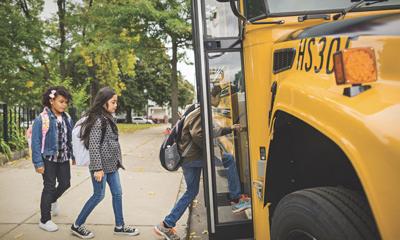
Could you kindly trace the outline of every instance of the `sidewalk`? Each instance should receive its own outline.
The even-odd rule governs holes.
[[[160,166],[158,158],[159,147],[163,139],[162,131],[166,126],[160,126],[127,134],[121,134],[120,139],[123,156],[123,161],[126,171],[120,170],[123,193],[123,211],[126,224],[132,224],[140,229],[141,234],[135,237],[117,236],[113,235],[114,219],[109,188],[107,187],[105,198],[92,213],[87,220],[88,229],[92,230],[96,235],[95,239],[161,239],[153,233],[153,226],[161,221],[165,215],[169,213],[179,195],[183,193],[185,187],[181,172],[167,172]],[[49,233],[39,229],[37,225],[40,217],[40,199],[42,187],[42,177],[35,172],[29,159],[9,163],[0,168],[0,239],[36,239],[40,240],[53,239],[80,239],[71,235],[69,228],[92,193],[92,187],[87,168],[72,166],[71,171],[72,176],[70,189],[62,196],[59,202],[61,209],[60,215],[52,219],[60,228],[57,232]],[[186,237],[188,214],[188,210],[177,225],[177,230],[182,239]]]

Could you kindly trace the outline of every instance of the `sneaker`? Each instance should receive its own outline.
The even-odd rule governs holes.
[[[49,220],[45,223],[40,222],[42,221],[39,222],[39,227],[44,230],[50,232],[54,232],[58,230],[58,226],[51,220]]]
[[[232,205],[232,212],[234,213],[238,213],[245,210],[249,208],[251,208],[251,203],[250,201],[246,201],[241,199],[240,201],[239,199],[239,202]]]
[[[120,227],[115,227],[114,230],[114,234],[121,235],[125,235],[134,236],[139,235],[140,232],[139,229],[135,228],[131,226],[124,226]]]
[[[57,201],[51,204],[51,212],[52,216],[57,216],[59,213],[59,206]]]
[[[157,235],[162,236],[167,240],[180,240],[180,237],[176,234],[176,230],[173,228],[168,228],[164,226],[163,222],[160,223],[160,224],[154,227],[154,230]]]
[[[230,201],[231,206],[232,205],[239,203],[239,201],[246,201],[251,202],[251,197],[250,197],[246,194],[242,194],[239,196],[240,197],[234,200],[232,198]]]
[[[94,237],[94,234],[90,231],[83,225],[79,226],[79,227],[74,224],[72,224],[71,229],[71,233],[76,236],[83,239],[89,239]]]
[[[240,199],[244,201],[250,201],[251,203],[251,197],[246,194],[241,194]]]

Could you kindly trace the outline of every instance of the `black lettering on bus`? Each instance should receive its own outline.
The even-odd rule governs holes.
[[[309,58],[310,60],[308,65],[306,61],[305,65],[305,69],[308,73],[312,67],[313,63],[313,61],[311,49],[311,42],[315,47],[315,38],[312,38],[308,43],[308,50]]]
[[[318,68],[316,67],[318,66],[314,66],[314,71],[315,73],[319,73],[321,70],[323,66],[324,62],[324,52],[326,45],[326,37],[324,37],[320,39],[318,43],[320,46],[322,43],[322,47],[320,51],[319,50],[320,62],[319,60],[320,64]]]
[[[298,70],[300,64],[300,70],[304,70],[303,69],[304,58],[305,52],[307,41],[307,39],[303,39],[300,41],[298,54],[297,67],[296,69]],[[301,57],[301,63],[299,64],[299,63]],[[303,42],[304,40],[304,44]]]
[[[355,40],[357,37],[348,37],[346,41],[345,49],[347,49],[350,45],[351,41]]]
[[[331,74],[333,71],[333,63],[331,67],[331,58],[333,61],[333,53],[334,53],[340,50],[340,38],[338,37],[339,38],[335,38],[331,41],[327,57],[326,72],[327,74]],[[333,47],[336,42],[336,50],[332,52],[333,48]]]

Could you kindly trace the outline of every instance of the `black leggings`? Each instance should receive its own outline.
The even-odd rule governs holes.
[[[51,219],[51,204],[57,201],[57,200],[70,186],[70,177],[71,179],[70,170],[70,165],[69,161],[61,163],[52,162],[44,159],[44,166],[45,170],[43,175],[43,183],[44,187],[42,192],[40,208],[41,208],[41,222],[44,223]],[[56,179],[58,184],[56,188]]]

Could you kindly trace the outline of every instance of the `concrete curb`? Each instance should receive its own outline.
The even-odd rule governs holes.
[[[12,152],[11,155],[11,159],[9,160],[5,154],[0,153],[0,166],[1,166],[10,161],[18,160],[24,158],[29,155],[29,151],[27,147],[26,149],[21,150]]]

